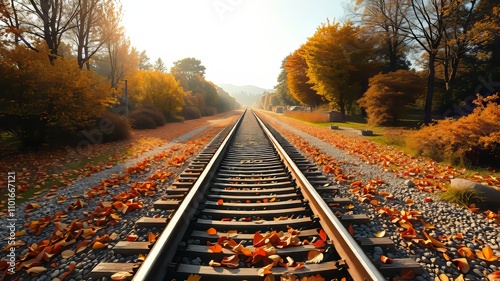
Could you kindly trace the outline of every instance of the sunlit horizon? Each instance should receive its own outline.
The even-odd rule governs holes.
[[[342,2],[325,0],[310,2],[294,0],[275,0],[271,1],[259,0],[247,1],[212,0],[200,1],[191,0],[175,1],[147,0],[143,1],[123,0],[123,24],[132,44],[140,51],[145,50],[152,63],[160,57],[169,70],[174,61],[189,57],[194,57],[200,60],[206,68],[206,78],[217,84],[252,85],[267,89],[271,89],[276,85],[281,63],[285,56],[292,52],[313,35],[317,27],[328,19],[341,19],[344,13]]]

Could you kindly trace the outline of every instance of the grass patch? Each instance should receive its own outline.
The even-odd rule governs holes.
[[[481,196],[481,193],[476,190],[472,189],[467,189],[453,187],[449,186],[445,192],[439,193],[437,195],[440,199],[446,202],[460,205],[467,208],[473,203],[480,202],[484,202],[484,197]]]

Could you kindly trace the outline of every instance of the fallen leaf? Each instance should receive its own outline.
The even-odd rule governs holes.
[[[471,258],[469,259],[474,259],[475,257],[475,255],[471,249],[467,247],[461,247],[463,248],[459,248],[457,252],[461,255],[461,256]]]
[[[118,273],[114,273],[111,277],[111,281],[112,280],[118,281],[125,280],[129,277],[134,276],[131,273],[127,272],[116,272]]]
[[[470,270],[470,266],[466,258],[456,258],[458,259],[453,259],[452,262],[459,268],[462,273],[466,274]]]
[[[200,275],[191,274],[186,281],[200,281],[200,280],[202,276]]]
[[[324,257],[322,252],[317,250],[312,250],[308,252],[308,261],[307,259],[306,263],[320,263],[323,259]]]
[[[350,233],[353,237],[355,233],[353,227],[351,223],[348,228],[349,233]]]
[[[39,274],[44,272],[48,269],[42,266],[34,266],[36,267],[32,267],[26,270],[26,272],[30,274],[32,273],[36,275],[37,274]]]
[[[212,245],[208,245],[208,249],[213,253],[221,253],[223,249],[221,245],[219,244],[216,244]]]
[[[92,249],[96,250],[97,249],[101,249],[106,247],[107,245],[107,244],[96,241],[96,243],[95,241],[92,247]]]
[[[492,262],[498,260],[498,257],[495,256],[490,246],[488,245],[481,250],[477,250],[475,251],[478,258],[483,259],[483,260]]]
[[[380,231],[374,234],[375,236],[376,237],[380,238],[384,237],[386,233],[385,230],[381,230],[383,231]]]
[[[384,255],[381,255],[380,257],[380,261],[385,264],[390,264],[394,261],[392,259]]]
[[[214,236],[217,235],[217,230],[214,228],[210,228],[207,230],[207,234],[210,235]]]
[[[61,253],[61,257],[65,259],[67,259],[75,255],[75,252],[72,250],[66,250],[62,252]]]

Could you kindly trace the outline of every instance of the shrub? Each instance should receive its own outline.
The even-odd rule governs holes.
[[[151,116],[144,112],[146,111],[139,110],[135,110],[131,112],[129,117],[131,121],[131,125],[133,129],[154,129],[158,126]]]
[[[482,166],[496,166],[500,165],[500,121],[500,107],[494,99],[498,99],[498,94],[484,99],[479,96],[475,103],[478,105],[471,114],[456,120],[448,119],[439,121],[434,125],[424,127],[410,135],[407,139],[408,145],[422,155],[430,157],[437,161],[448,161],[454,164]]]
[[[97,128],[102,131],[103,135],[103,142],[110,142],[128,139],[131,137],[131,127],[127,119],[115,113],[107,111],[100,115],[100,118],[96,122]]]
[[[195,106],[191,105],[189,106],[184,107],[181,113],[182,117],[183,117],[187,120],[196,119],[201,118],[201,112],[199,108]]]
[[[140,109],[143,113],[144,114],[148,116],[155,122],[157,126],[161,126],[165,125],[166,121],[165,117],[161,111],[157,108],[154,106],[153,106],[149,105],[151,106],[146,106]]]

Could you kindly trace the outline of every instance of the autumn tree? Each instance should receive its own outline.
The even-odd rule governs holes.
[[[180,113],[184,105],[184,97],[186,94],[173,75],[153,70],[146,71],[138,70],[129,79],[129,94],[131,102],[138,106],[154,106],[162,112],[167,120],[175,120],[177,115]]]
[[[360,28],[355,26],[350,21],[344,24],[328,22],[326,24],[322,24],[304,46],[304,57],[306,60],[308,68],[307,74],[315,90],[327,100],[333,103],[343,116],[347,110],[352,108],[354,102],[361,97],[364,89],[367,85],[368,79],[374,73],[374,68],[371,62],[373,50],[369,38],[362,33]]]
[[[364,94],[362,98],[357,101],[362,108],[365,108],[368,115],[368,123],[375,126],[385,124],[396,125],[398,120],[406,110],[406,106],[411,102],[415,101],[416,97],[424,91],[424,84],[421,78],[415,73],[411,71],[401,70],[397,70],[399,71],[376,75],[369,80],[369,89]]]
[[[51,64],[47,57],[52,52],[42,44],[35,46],[40,52],[34,52],[23,45],[19,45],[13,48],[0,47],[0,74],[2,78],[0,84],[0,122],[2,129],[11,131],[19,137],[26,146],[38,146],[44,141],[48,131],[73,132],[93,124],[96,116],[100,114],[114,102],[113,91],[103,78],[91,71],[81,71],[75,59],[56,58]]]
[[[322,100],[322,96],[318,95],[316,91],[317,90],[313,90],[314,84],[310,83],[307,75],[308,71],[308,66],[305,58],[300,54],[305,52],[304,51],[303,47],[301,47],[288,57],[285,64],[285,69],[287,76],[287,84],[288,88],[294,99],[300,102],[300,103],[314,108],[320,105]]]

